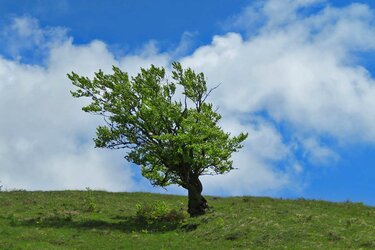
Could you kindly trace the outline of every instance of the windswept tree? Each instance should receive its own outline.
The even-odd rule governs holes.
[[[188,211],[191,216],[204,214],[208,207],[206,199],[202,195],[202,185],[199,179],[201,175],[223,174],[233,169],[231,158],[231,154],[242,147],[242,142],[247,138],[247,134],[242,133],[237,136],[231,137],[229,133],[224,132],[218,124],[221,116],[213,110],[213,105],[207,102],[207,98],[213,89],[207,90],[206,81],[203,73],[196,74],[192,69],[183,69],[180,63],[173,63],[172,79],[167,79],[165,69],[153,66],[148,69],[142,69],[136,77],[131,77],[117,67],[113,67],[113,74],[105,74],[100,70],[96,73],[92,81],[87,77],[80,76],[73,72],[67,76],[78,89],[71,92],[74,97],[90,97],[92,102],[88,105],[82,108],[86,112],[103,116],[106,125],[97,127],[97,136],[94,140],[96,147],[115,149],[125,149],[125,158],[129,161],[141,166],[143,176],[149,179],[153,185],[165,187],[171,184],[176,184],[188,190]]]

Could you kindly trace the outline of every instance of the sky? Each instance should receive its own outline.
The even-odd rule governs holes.
[[[171,186],[166,190],[152,186],[140,173],[139,167],[125,161],[124,152],[94,148],[95,128],[103,123],[102,118],[84,113],[80,108],[89,101],[72,98],[69,91],[75,89],[65,74],[73,72],[90,77],[100,69],[109,74],[113,64],[135,76],[141,67],[147,68],[152,64],[170,69],[172,61],[180,61],[182,65],[204,73],[209,86],[221,85],[211,94],[210,99],[223,117],[220,125],[224,130],[233,134],[248,132],[249,136],[240,152],[233,154],[234,170],[224,175],[202,177],[205,194],[220,196],[234,196],[251,195],[290,198],[320,199],[338,202],[353,201],[375,206],[375,5],[373,1],[295,0],[267,0],[261,1],[239,0],[175,1],[65,0],[53,1],[0,0],[0,184],[3,189],[49,190],[82,189],[88,188],[111,191],[138,191],[187,194],[181,187]]]

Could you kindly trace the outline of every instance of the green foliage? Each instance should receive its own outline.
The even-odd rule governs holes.
[[[93,190],[88,187],[86,189],[86,198],[85,196],[83,200],[84,202],[84,206],[83,204],[84,211],[89,212],[96,212],[98,211],[97,207],[97,203],[95,202],[95,198],[93,196]]]
[[[142,221],[146,221],[147,223],[151,224],[159,222],[180,222],[184,220],[187,216],[186,215],[183,211],[179,211],[175,209],[171,209],[165,202],[159,201],[154,204],[149,205],[145,205],[137,204],[136,207],[136,218]]]
[[[375,249],[375,208],[356,203],[335,203],[307,200],[283,200],[260,197],[234,197],[224,198],[206,197],[213,207],[208,214],[198,217],[185,217],[182,221],[163,217],[175,208],[178,213],[186,204],[186,197],[143,193],[113,193],[90,191],[90,195],[95,199],[98,213],[88,213],[82,207],[82,201],[87,197],[88,191],[36,192],[0,192],[0,249]],[[140,214],[153,218],[150,223],[139,218]],[[141,206],[137,208],[136,204],[150,204]]]
[[[91,97],[91,103],[83,108],[85,112],[102,115],[105,119],[106,125],[97,128],[97,136],[94,140],[96,147],[101,147],[114,149],[127,148],[125,159],[142,167],[142,174],[155,185],[164,186],[171,184],[178,184],[186,188],[189,184],[189,176],[199,176],[205,174],[221,174],[232,170],[231,154],[241,148],[247,134],[242,133],[237,136],[231,137],[229,133],[225,133],[218,124],[221,116],[213,110],[213,105],[205,101],[213,89],[208,91],[203,73],[196,74],[191,68],[184,70],[179,63],[173,63],[172,80],[166,78],[165,69],[152,66],[148,69],[142,69],[136,77],[129,77],[127,73],[122,71],[118,67],[113,67],[113,74],[105,74],[101,71],[97,72],[92,80],[86,77],[80,76],[73,72],[67,76],[78,89],[72,92],[73,97]],[[177,98],[177,94],[182,94],[183,100]],[[176,89],[182,89],[182,93],[176,93]]]

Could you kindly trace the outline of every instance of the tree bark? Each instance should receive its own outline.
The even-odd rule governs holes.
[[[206,210],[208,207],[207,201],[201,194],[203,189],[202,184],[199,179],[198,177],[190,176],[188,188],[188,213],[189,213],[191,217],[193,217],[205,214]]]

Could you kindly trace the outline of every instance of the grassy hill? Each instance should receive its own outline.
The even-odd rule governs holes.
[[[188,218],[184,211],[186,207],[186,197],[143,193],[112,193],[88,190],[88,191],[38,192],[0,192],[0,249],[283,249],[375,249],[375,208],[356,203],[334,203],[301,199],[297,200],[286,200],[257,197],[240,197],[226,198],[208,197],[208,202],[213,208],[206,215],[195,218]]]

